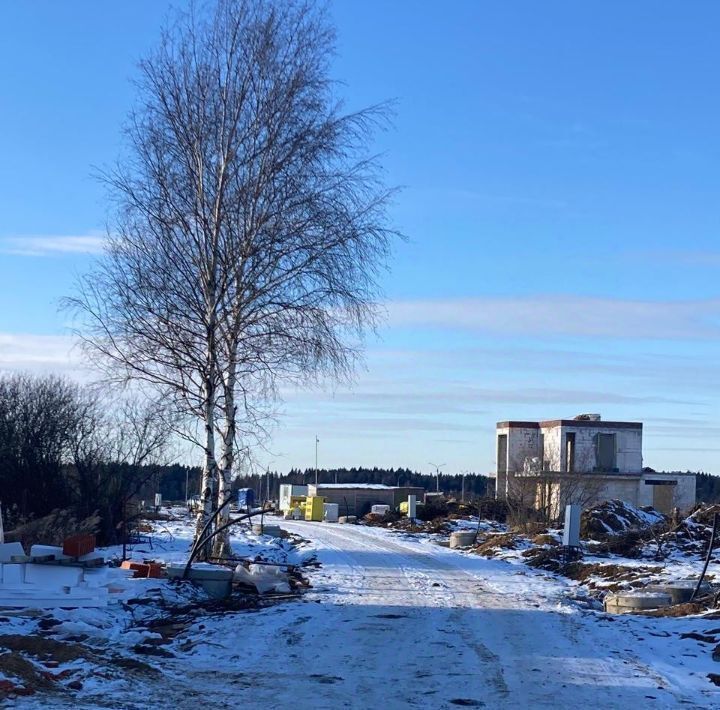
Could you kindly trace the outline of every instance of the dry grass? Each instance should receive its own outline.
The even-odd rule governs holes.
[[[56,689],[56,683],[52,679],[52,674],[48,671],[41,670],[33,663],[17,652],[11,651],[0,655],[0,671],[5,676],[16,680],[16,686],[34,691],[51,691]],[[8,688],[5,693],[6,696],[13,691]],[[3,692],[0,687],[0,697],[3,697]]]
[[[82,658],[86,659],[91,658],[94,654],[88,647],[75,643],[62,642],[49,638],[32,634],[24,635],[0,635],[0,647],[13,652],[22,652],[41,660],[53,660],[62,663],[70,662]]]
[[[708,609],[708,602],[711,602],[711,598],[706,600],[701,600],[668,606],[645,612],[642,615],[657,617],[679,617],[699,614]]]

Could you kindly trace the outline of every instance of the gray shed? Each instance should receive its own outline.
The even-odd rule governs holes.
[[[308,496],[321,496],[325,498],[325,502],[339,504],[339,515],[351,515],[362,516],[369,512],[372,505],[379,504],[389,505],[393,509],[398,508],[401,502],[406,501],[409,495],[416,495],[420,502],[423,498],[426,489],[419,487],[397,486],[388,486],[380,484],[359,484],[309,484],[308,489]]]

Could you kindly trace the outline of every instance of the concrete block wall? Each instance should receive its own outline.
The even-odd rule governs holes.
[[[602,502],[608,500],[621,500],[635,506],[647,505],[640,502],[638,479],[634,477],[630,479],[605,479],[602,490],[596,502]]]
[[[564,449],[560,427],[547,427],[540,430],[543,437],[543,443],[544,453],[543,457],[544,461],[544,469],[550,471],[561,471],[561,469],[564,453]]]
[[[681,512],[686,512],[696,505],[696,479],[695,475],[678,477],[678,485],[676,491],[676,498],[675,503]]]
[[[638,486],[638,506],[653,506],[654,486],[646,483],[649,480],[660,480],[675,481],[676,485],[672,487],[673,507],[679,508],[681,512],[685,512],[691,509],[696,503],[696,479],[694,475],[659,473],[648,473],[641,476]]]
[[[564,471],[566,459],[565,434],[575,432],[575,471],[593,471],[597,464],[596,453],[596,437],[598,433],[616,434],[616,466],[622,473],[640,473],[642,469],[642,429],[595,427],[553,426],[541,428],[544,441],[544,457],[547,470]]]
[[[634,473],[638,473],[642,472],[643,465],[642,454],[642,429],[622,429],[618,431],[617,440],[617,466],[621,472]]]
[[[496,469],[495,494],[496,498],[503,500],[507,499],[508,485],[507,471],[509,470],[510,427],[502,427],[496,429]],[[499,437],[504,435],[507,438],[508,444],[504,457],[501,457],[499,443],[500,439]]]
[[[508,463],[507,470],[511,472],[522,472],[526,459],[541,456],[539,441],[539,430],[537,427],[533,428],[522,428],[512,427],[507,430],[508,434]]]

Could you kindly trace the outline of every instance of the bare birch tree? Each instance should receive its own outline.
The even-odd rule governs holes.
[[[202,423],[204,461],[198,531],[228,494],[239,445],[246,448],[257,434],[281,378],[305,382],[321,375],[343,376],[352,370],[364,330],[374,322],[378,272],[384,265],[393,231],[388,228],[385,211],[389,193],[380,180],[377,160],[367,152],[373,132],[388,119],[384,105],[344,114],[328,72],[334,49],[334,32],[324,13],[310,4],[269,0],[222,0],[182,16],[164,32],[159,48],[140,64],[139,102],[127,125],[128,153],[106,177],[116,208],[108,249],[94,271],[84,278],[71,302],[81,317],[80,331],[89,352],[113,379],[146,382],[171,396],[180,412]],[[220,540],[215,552],[227,552],[227,538]]]

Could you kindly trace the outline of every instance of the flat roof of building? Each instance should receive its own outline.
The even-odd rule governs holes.
[[[639,422],[625,422],[598,420],[570,419],[558,419],[535,422],[529,421],[503,421],[497,423],[496,428],[540,428],[563,427],[587,428],[628,429],[642,430],[643,424]]]
[[[348,484],[331,484],[319,483],[317,484],[308,484],[317,488],[340,489],[361,489],[384,490],[393,490],[407,488],[423,488],[420,486],[390,486],[382,484],[346,483]]]

